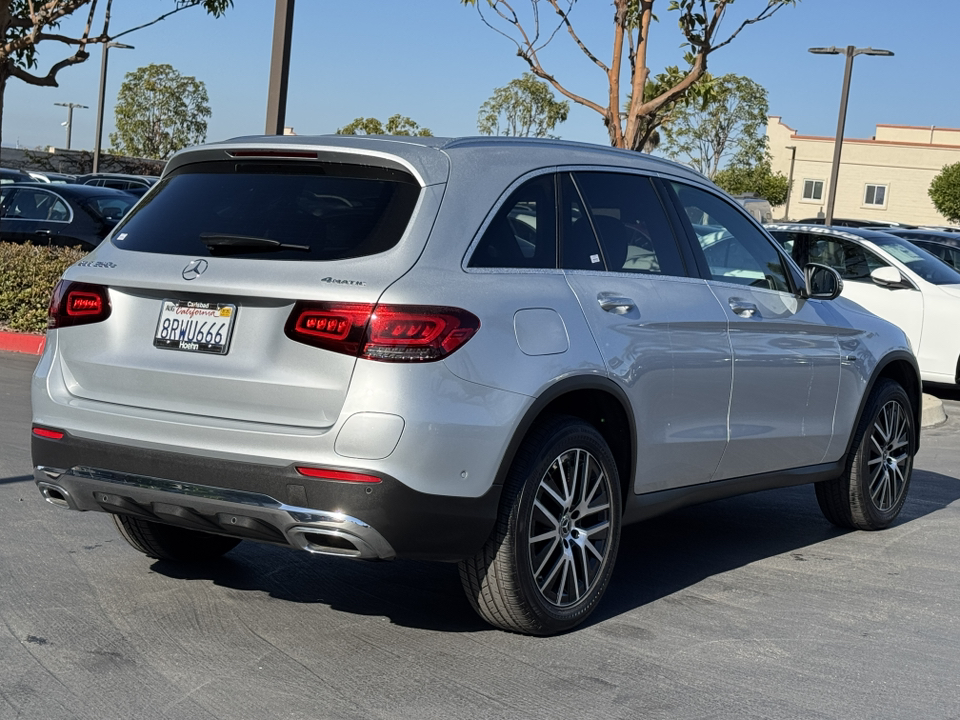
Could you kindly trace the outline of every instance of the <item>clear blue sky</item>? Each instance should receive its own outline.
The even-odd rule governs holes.
[[[459,0],[297,0],[286,123],[300,135],[331,133],[357,116],[407,115],[440,136],[476,135],[476,112],[493,91],[526,70],[509,42],[483,25],[474,9],[461,6]],[[855,61],[846,130],[849,137],[871,137],[878,123],[960,128],[957,59],[960,2],[956,0],[802,0],[762,23],[746,28],[733,43],[710,57],[711,72],[745,74],[768,89],[771,113],[803,134],[834,135],[844,64],[843,56],[811,55],[810,46],[871,46],[895,51],[895,58],[860,56]],[[208,141],[264,132],[274,0],[235,0],[235,7],[219,20],[193,8],[122,39],[136,49],[110,51],[103,147],[113,126],[113,105],[125,73],[151,63],[167,63],[207,84],[213,114],[208,126]],[[91,106],[74,112],[73,149],[93,149],[101,49],[93,47],[90,60],[59,73],[60,88],[37,88],[12,79],[8,82],[3,122],[3,145],[64,147],[66,110],[53,103],[70,102]],[[560,32],[543,56],[546,68],[576,92],[603,103],[605,76]],[[607,0],[580,0],[571,15],[586,43],[602,58],[608,61],[612,36],[612,4]],[[680,61],[680,36],[666,0],[658,0],[660,21],[651,31],[650,67],[654,72]],[[606,144],[607,136],[599,115],[575,104],[568,120],[556,129],[563,138]],[[174,0],[114,0],[114,33],[154,17],[173,5]],[[738,0],[726,28],[732,31],[737,17],[758,12],[766,0]],[[63,57],[62,48],[46,42],[39,58],[41,71]],[[68,22],[62,30],[73,31],[78,22]]]

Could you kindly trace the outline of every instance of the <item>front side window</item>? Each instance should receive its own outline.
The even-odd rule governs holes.
[[[782,257],[770,240],[745,217],[741,212],[719,197],[698,188],[675,182],[671,184],[679,199],[701,248],[713,280],[745,285],[786,292],[790,290]]]
[[[804,180],[802,197],[804,200],[817,201],[821,201],[823,198],[823,192],[824,182],[821,180],[815,180],[808,179]]]
[[[811,262],[827,265],[835,269],[845,281],[871,282],[870,273],[874,270],[888,264],[872,252],[852,241],[829,237],[813,233],[790,233],[790,239],[794,241],[789,249],[794,260],[802,267]],[[787,247],[785,240],[788,234],[777,232],[776,237]]]
[[[886,204],[886,195],[887,187],[883,185],[866,184],[865,188],[864,201],[864,206],[884,207]]]
[[[529,180],[513,191],[486,228],[469,261],[469,268],[500,268],[537,269],[556,268],[556,206],[554,176],[548,173]]]

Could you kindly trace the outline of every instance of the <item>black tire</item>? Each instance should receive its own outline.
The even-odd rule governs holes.
[[[818,503],[826,519],[839,527],[865,530],[880,530],[892,524],[901,511],[908,492],[916,448],[914,416],[910,399],[899,384],[889,379],[879,379],[874,387],[855,434],[844,473],[836,479],[815,484]]]
[[[498,520],[491,537],[476,556],[459,562],[462,585],[474,609],[490,624],[505,630],[534,635],[549,635],[568,630],[583,622],[596,607],[606,589],[614,567],[620,537],[621,502],[619,478],[614,458],[602,436],[590,425],[572,417],[552,417],[534,427],[520,447],[504,485]]]
[[[163,524],[128,515],[114,514],[113,520],[121,536],[135,549],[152,558],[177,562],[205,562],[219,557],[236,547],[240,540],[223,536]]]

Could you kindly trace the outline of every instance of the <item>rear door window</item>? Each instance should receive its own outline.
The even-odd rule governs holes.
[[[363,257],[383,252],[397,245],[408,224],[421,190],[413,176],[394,169],[327,163],[306,164],[265,162],[221,161],[184,166],[160,181],[160,187],[126,217],[111,240],[120,248],[143,252],[198,256],[224,256],[262,259],[324,261]]]
[[[564,267],[584,267],[568,264],[577,260],[576,248],[580,233],[585,234],[590,224],[600,241],[604,260],[608,271],[684,276],[686,272],[675,237],[655,189],[647,177],[632,174],[607,172],[579,172],[574,175],[578,187],[586,203],[589,216],[576,221],[572,226],[573,243],[564,242]],[[568,245],[572,257],[568,259]]]

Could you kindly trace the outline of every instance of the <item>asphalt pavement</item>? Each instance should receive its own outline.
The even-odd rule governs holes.
[[[878,533],[838,531],[821,517],[811,486],[770,491],[693,507],[625,529],[614,578],[601,606],[584,627],[564,636],[541,639],[496,632],[476,617],[462,593],[455,566],[407,561],[366,563],[317,556],[245,542],[219,562],[190,569],[150,560],[125,545],[105,514],[66,512],[43,502],[29,472],[29,380],[35,356],[0,354],[0,719],[337,719],[578,718],[787,719],[960,718],[960,443],[960,394],[944,393],[947,422],[924,430],[909,498],[897,525]]]

